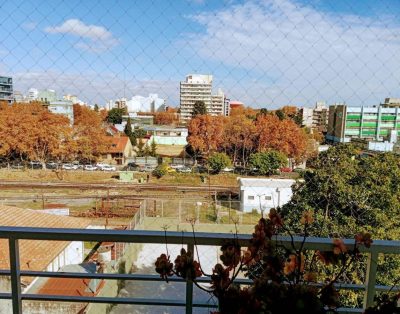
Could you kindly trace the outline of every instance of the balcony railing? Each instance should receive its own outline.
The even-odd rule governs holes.
[[[20,267],[19,240],[41,240],[74,241],[117,242],[149,244],[165,244],[165,233],[158,231],[137,231],[74,229],[60,229],[17,227],[0,227],[0,238],[8,239],[9,245],[10,270],[0,270],[0,276],[11,276],[11,293],[0,293],[0,299],[7,299],[12,300],[13,313],[22,313],[22,301],[27,300],[41,301],[119,304],[126,304],[160,306],[171,306],[184,307],[187,313],[192,313],[193,307],[208,308],[216,306],[212,304],[193,301],[193,283],[186,281],[186,296],[183,300],[119,297],[99,297],[35,294],[21,293],[21,276],[57,278],[105,279],[143,281],[163,281],[158,275],[140,274],[121,274],[99,273],[94,274],[66,272],[22,271]],[[376,275],[378,254],[400,254],[400,241],[385,241],[375,240],[371,248],[360,247],[360,251],[368,255],[366,281],[364,285],[352,284],[337,284],[338,289],[344,289],[364,291],[364,308],[373,304],[374,296],[377,291],[387,291],[392,287],[376,285]],[[167,232],[168,244],[186,245],[188,250],[193,252],[195,241],[197,245],[220,246],[226,238],[233,237],[233,234],[211,233],[196,233],[196,240],[191,233],[173,232]],[[332,240],[327,238],[310,238],[306,240],[304,248],[311,250],[332,250]],[[241,246],[247,246],[251,235],[238,234],[238,240]],[[339,312],[352,313],[361,313],[363,309],[347,308],[340,308]],[[291,243],[291,239],[287,237],[277,237],[278,242],[289,247]],[[353,238],[343,241],[350,249],[354,243]],[[248,279],[237,279],[238,284],[252,284]],[[294,238],[294,246],[301,246],[302,238]],[[180,278],[175,277],[170,280],[176,282],[185,282]],[[208,282],[208,278],[200,278],[198,282]]]

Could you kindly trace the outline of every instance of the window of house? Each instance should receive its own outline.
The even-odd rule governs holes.
[[[248,200],[254,200],[254,196],[253,195],[249,195],[248,198]]]
[[[265,200],[271,200],[273,198],[270,196],[265,196]]]

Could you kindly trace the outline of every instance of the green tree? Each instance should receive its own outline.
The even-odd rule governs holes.
[[[99,108],[98,104],[95,104],[94,107],[94,111],[99,112]]]
[[[144,155],[144,144],[142,139],[140,137],[138,140],[137,147],[138,151],[137,149],[137,156],[139,157],[143,157]]]
[[[194,117],[198,115],[203,115],[207,114],[207,109],[205,104],[204,101],[196,101],[194,104],[192,113],[192,117]]]
[[[150,156],[151,156],[151,150],[149,145],[148,144],[147,142],[144,146],[143,155],[147,157]]]
[[[168,173],[168,164],[164,162],[164,163],[161,164],[157,166],[155,170],[153,170],[152,174],[158,178],[160,178]]]
[[[284,120],[286,116],[283,110],[279,109],[275,111],[275,114],[280,120]]]
[[[132,129],[131,123],[131,119],[132,118],[128,117],[127,122],[124,129],[124,133],[129,137],[131,136],[133,132]]]
[[[257,168],[260,174],[265,175],[270,175],[274,173],[278,169],[282,167],[287,165],[287,156],[280,152],[272,150],[269,151],[251,154],[249,159],[251,168]]]
[[[211,154],[207,161],[207,163],[209,167],[213,172],[218,173],[223,169],[227,167],[231,167],[233,165],[232,164],[231,160],[227,154],[223,153],[216,153],[218,152]]]
[[[124,109],[116,108],[112,108],[108,113],[107,118],[106,120],[110,123],[114,124],[118,124],[122,123],[122,117],[126,112],[126,110]]]
[[[154,139],[154,137],[151,142],[150,149],[150,156],[155,157],[157,156],[157,145]]]

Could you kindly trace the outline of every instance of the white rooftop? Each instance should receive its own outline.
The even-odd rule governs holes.
[[[277,179],[267,178],[263,179],[257,178],[258,179],[248,178],[238,178],[240,188],[241,187],[264,187],[269,188],[267,187],[276,188],[290,188],[296,181],[292,179]]]

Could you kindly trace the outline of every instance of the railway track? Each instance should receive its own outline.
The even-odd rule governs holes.
[[[143,191],[149,191],[153,190],[160,191],[189,192],[209,192],[213,193],[217,192],[234,193],[238,192],[238,186],[229,186],[209,185],[199,186],[177,185],[140,184],[116,183],[88,183],[46,182],[9,181],[0,181],[0,189],[30,188],[45,189],[69,189],[92,190],[133,190],[138,192]]]

